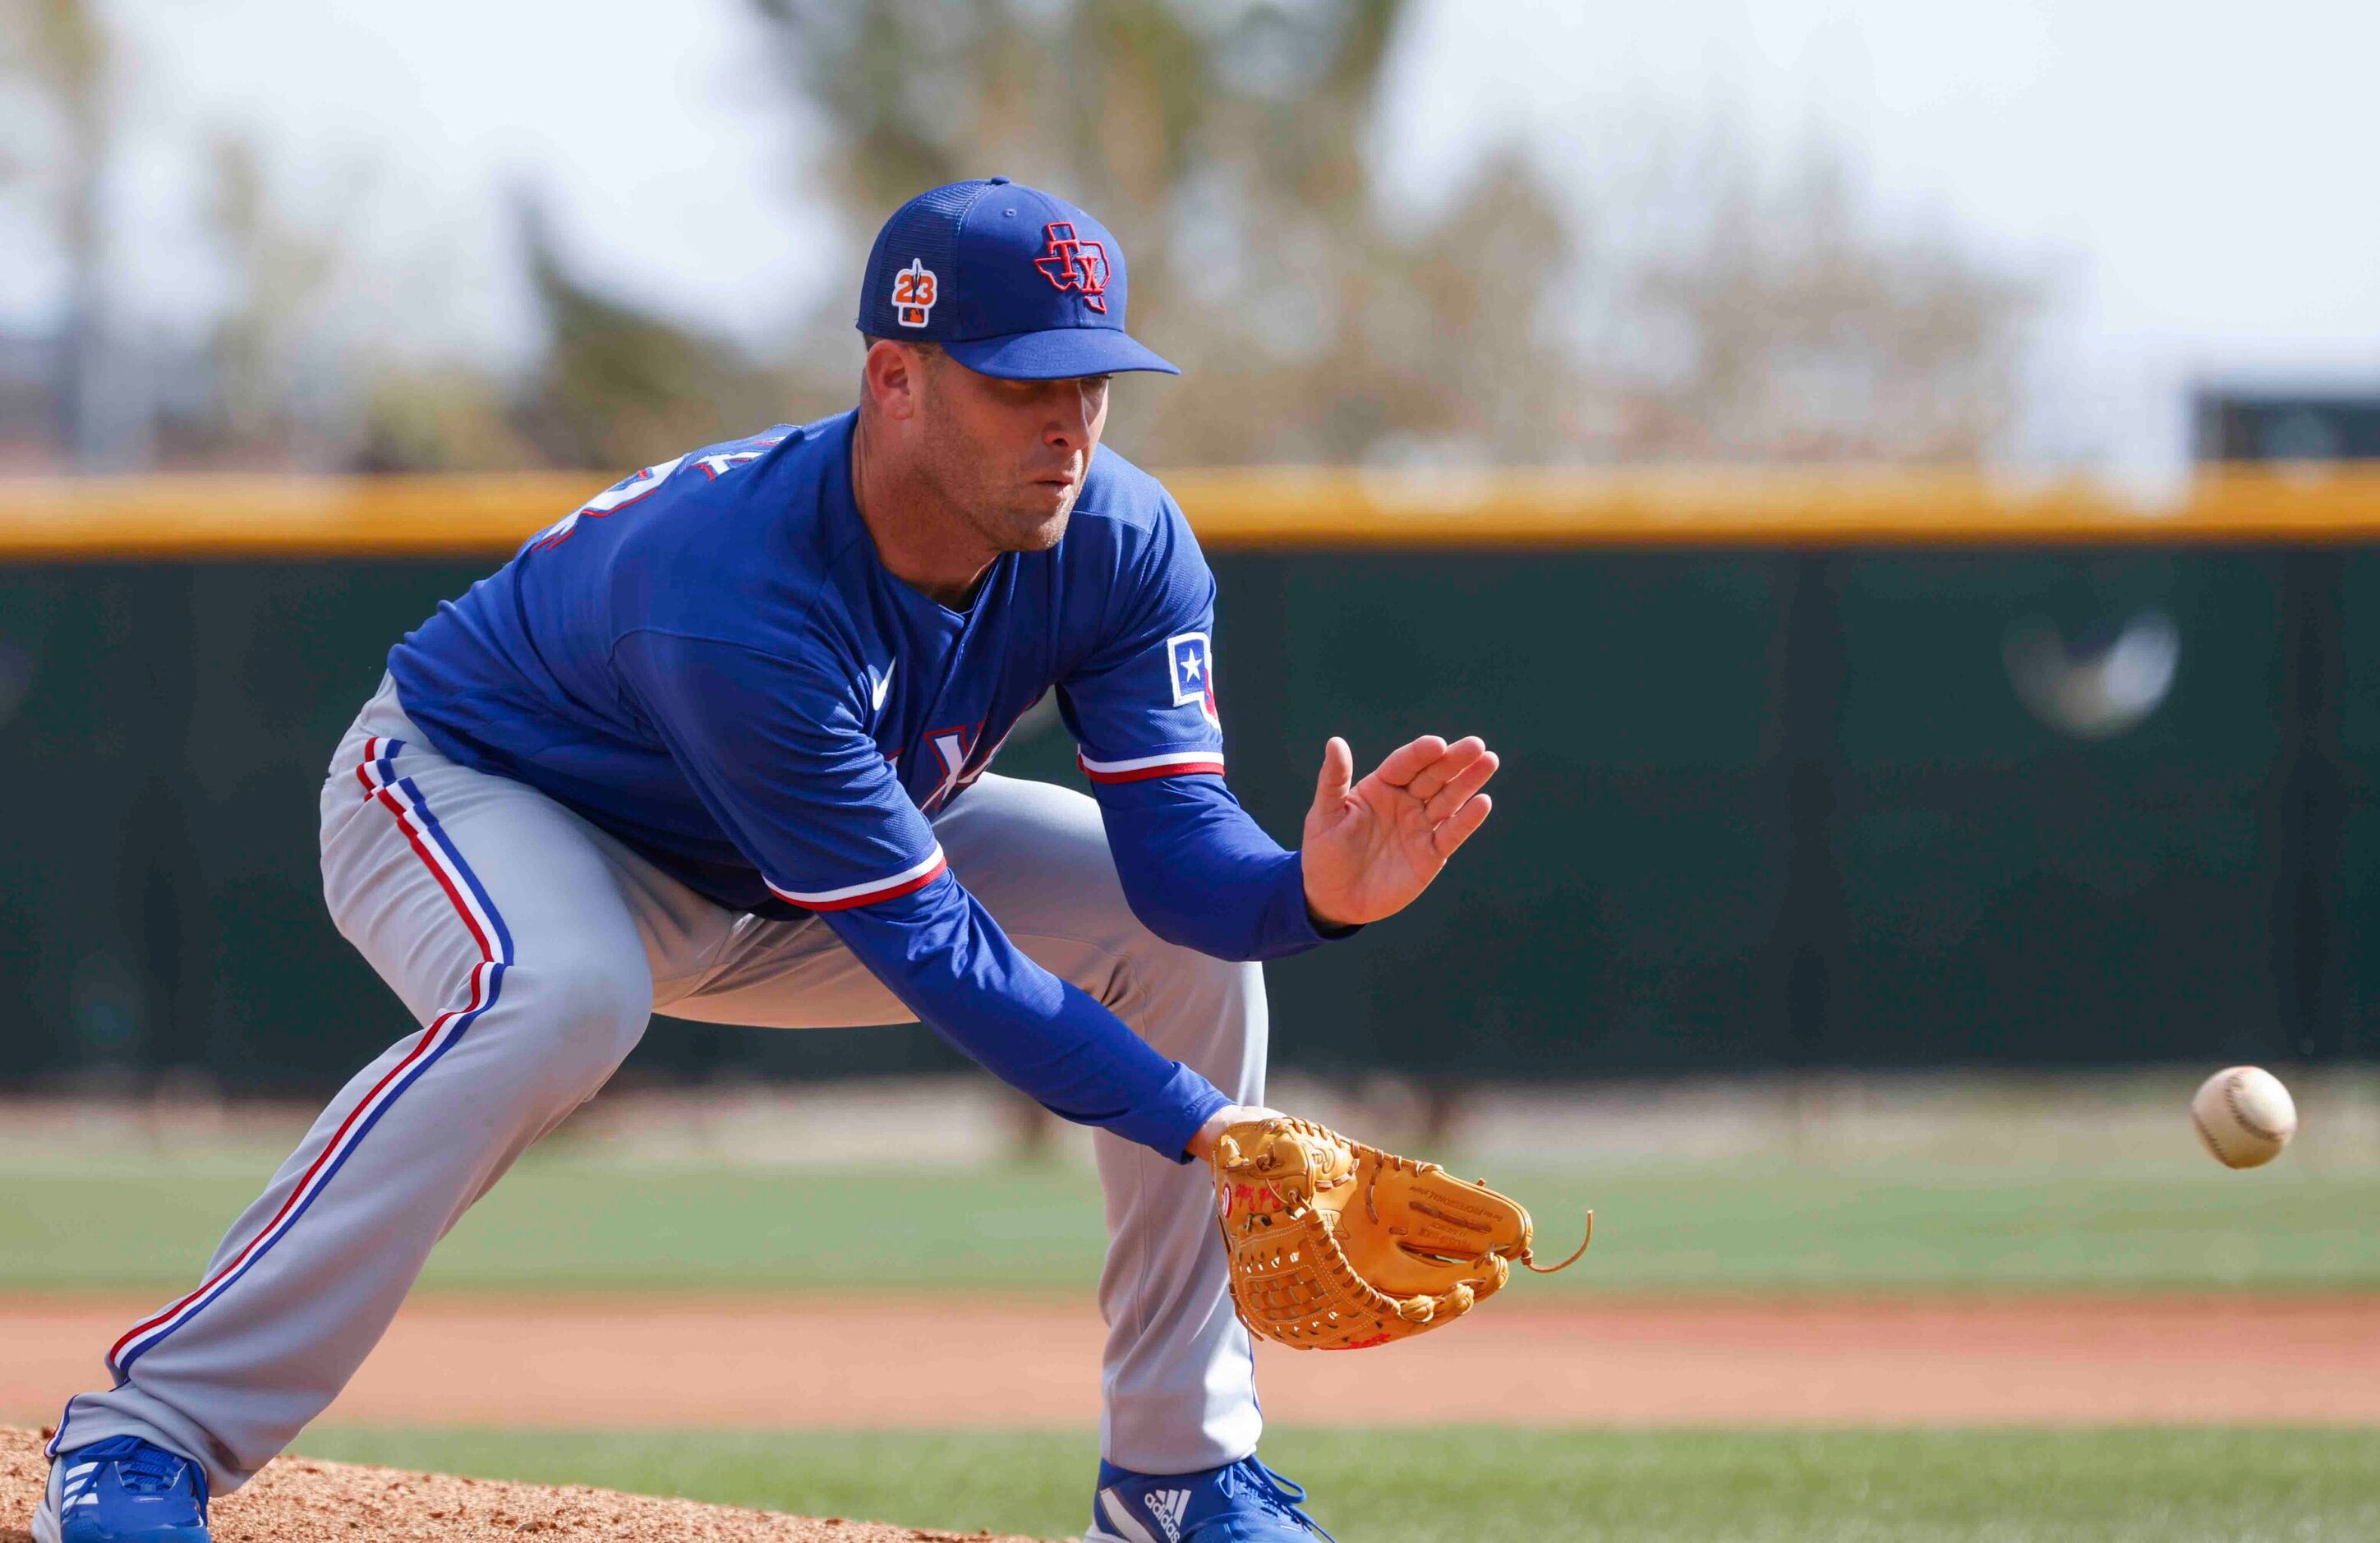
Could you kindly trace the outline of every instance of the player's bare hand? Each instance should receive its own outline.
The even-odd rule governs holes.
[[[1365,924],[1394,914],[1415,900],[1491,812],[1492,801],[1482,790],[1500,762],[1475,735],[1450,743],[1436,735],[1424,735],[1392,751],[1375,772],[1355,783],[1352,751],[1346,740],[1333,736],[1327,745],[1314,803],[1305,822],[1302,856],[1304,887],[1309,909],[1320,921],[1341,925]]]

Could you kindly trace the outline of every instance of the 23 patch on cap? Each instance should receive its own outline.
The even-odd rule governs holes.
[[[938,280],[933,272],[923,267],[921,258],[913,258],[909,266],[894,273],[892,298],[897,321],[903,327],[926,328],[938,297]]]

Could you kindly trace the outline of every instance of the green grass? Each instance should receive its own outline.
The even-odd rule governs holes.
[[[1528,1286],[1531,1297],[1592,1291],[2380,1290],[2380,1172],[2324,1173],[2289,1165],[2237,1175],[2206,1163],[2158,1176],[2058,1175],[2034,1168],[1999,1172],[1842,1171],[1759,1163],[1494,1174],[1534,1209],[1548,1247],[1566,1253],[1587,1205],[1598,1211],[1596,1246],[1583,1269]],[[1087,1291],[1095,1281],[1103,1237],[1095,1180],[1065,1164],[908,1170],[719,1168],[652,1171],[564,1156],[533,1156],[468,1217],[432,1258],[426,1283],[460,1289],[747,1291],[897,1286]],[[270,1160],[78,1171],[12,1164],[0,1172],[0,1290],[180,1289],[197,1277],[207,1252],[269,1172]]]
[[[2380,1432],[2289,1429],[2015,1431],[1622,1432],[1464,1428],[1432,1431],[1284,1431],[1267,1438],[1268,1461],[1311,1488],[1315,1515],[1347,1543],[2324,1543],[2380,1537]],[[1059,1537],[1075,1536],[1086,1519],[1095,1451],[1087,1438],[1012,1434],[571,1433],[450,1430],[322,1429],[298,1443],[309,1455],[539,1482],[582,1483],[801,1513]]]

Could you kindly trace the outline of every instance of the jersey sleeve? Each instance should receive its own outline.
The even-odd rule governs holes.
[[[778,896],[824,915],[834,933],[918,1019],[999,1076],[1064,1118],[1109,1129],[1180,1161],[1191,1136],[1229,1100],[1196,1072],[1160,1055],[1104,1006],[1026,957],[948,870],[930,824],[907,797],[859,720],[856,697],[822,666],[791,662],[735,645],[648,630],[624,636],[613,651],[617,677],[702,801]]]
[[[1162,516],[1146,536],[1119,548],[1109,584],[1105,622],[1087,654],[1059,682],[1061,712],[1076,741],[1079,764],[1096,787],[1188,775],[1221,775],[1225,770],[1222,732],[1215,690],[1213,633],[1215,582],[1181,514],[1167,501]]]
[[[1282,849],[1246,813],[1223,781],[1226,766],[1214,671],[1214,581],[1180,512],[1168,498],[1147,540],[1121,550],[1111,582],[1108,628],[1083,662],[1060,682],[1062,713],[1077,739],[1079,763],[1093,785],[1127,901],[1144,926],[1170,942],[1227,960],[1262,960],[1299,953],[1354,929],[1318,929],[1305,905],[1299,854]]]

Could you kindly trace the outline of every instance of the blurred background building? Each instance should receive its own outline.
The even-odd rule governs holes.
[[[587,491],[688,446],[846,407],[857,359],[850,288],[881,213],[933,182],[1002,171],[1092,206],[1130,245],[1136,330],[1188,372],[1119,391],[1112,443],[1158,468],[1357,467],[1409,488],[1482,468],[1794,468],[1820,508],[1881,465],[2022,483],[2081,474],[2176,499],[2201,460],[2319,464],[2380,456],[2380,210],[2354,194],[2379,16],[2308,0],[2266,6],[2253,29],[2146,5],[2019,4],[1957,15],[1876,3],[1487,7],[1456,0],[737,0],[528,8],[0,0],[0,525],[25,519],[34,479],[232,471],[317,476],[584,470]],[[1293,832],[1322,736],[1481,731],[1508,754],[1498,822],[1411,920],[1275,971],[1284,1059],[1319,1072],[1372,1061],[1478,1079],[1729,1068],[2369,1057],[2379,1045],[2380,561],[2352,531],[2272,541],[1997,541],[1461,542],[1449,549],[1320,540],[1215,543],[1235,786],[1277,834]],[[17,559],[0,580],[0,1082],[137,1081],[174,1068],[269,1089],[337,1076],[404,1021],[319,914],[312,789],[389,641],[490,565],[477,551],[392,560],[302,550],[232,563],[151,548]],[[950,1064],[926,1034],[795,1036],[671,1027],[638,1052],[646,1074],[893,1070]],[[1001,769],[1064,778],[1067,748],[1050,734],[1016,742]]]

